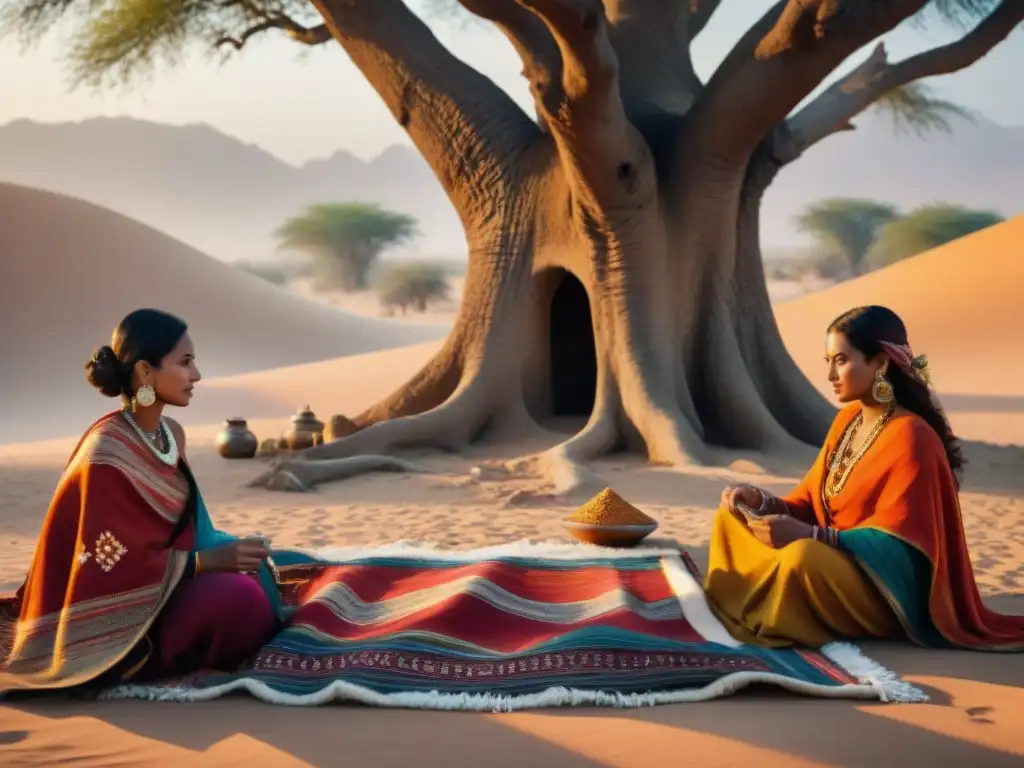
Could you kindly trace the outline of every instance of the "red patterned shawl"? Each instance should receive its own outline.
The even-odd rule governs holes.
[[[115,411],[92,425],[75,448],[51,502],[25,583],[7,606],[7,620],[0,609],[0,694],[13,690],[66,688],[90,682],[119,663],[144,636],[185,571],[192,542],[191,525],[171,548],[167,545],[186,506],[190,486],[179,470],[160,463],[121,415]]]

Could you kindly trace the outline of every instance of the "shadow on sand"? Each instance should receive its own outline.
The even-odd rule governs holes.
[[[0,718],[12,725],[0,734],[6,764],[46,765],[47,755],[36,756],[36,730],[58,731],[69,718],[90,718],[91,743],[108,743],[128,734],[144,738],[151,747],[169,746],[192,754],[199,764],[354,766],[530,766],[642,768],[675,764],[714,765],[840,765],[845,766],[936,765],[1018,766],[1024,754],[1024,738],[1006,744],[1006,734],[1024,705],[1024,666],[1015,658],[991,654],[926,651],[879,642],[864,649],[878,661],[917,681],[932,696],[929,704],[903,705],[806,698],[761,686],[718,701],[634,710],[548,710],[496,715],[382,710],[340,704],[308,709],[273,707],[240,696],[194,705],[135,702],[95,702],[41,701],[0,708]],[[142,764],[148,751],[131,752],[137,763],[122,754],[116,764]],[[105,751],[78,764],[105,764],[114,754]],[[34,716],[31,728],[19,723],[22,716]],[[88,750],[88,744],[78,743],[75,751]]]

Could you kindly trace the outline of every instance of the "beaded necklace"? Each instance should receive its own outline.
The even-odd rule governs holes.
[[[890,404],[872,428],[859,450],[854,453],[853,446],[854,440],[863,422],[863,412],[859,413],[846,428],[836,449],[827,463],[826,473],[822,485],[822,500],[826,513],[830,512],[828,502],[841,493],[854,469],[873,444],[894,413],[894,404]]]
[[[177,466],[179,458],[178,446],[171,430],[167,426],[162,417],[156,431],[152,433],[146,431],[140,426],[128,410],[123,410],[122,413],[127,421],[143,439],[144,442],[161,462],[169,466]],[[162,442],[166,445],[166,451],[160,448],[161,437],[163,438]]]

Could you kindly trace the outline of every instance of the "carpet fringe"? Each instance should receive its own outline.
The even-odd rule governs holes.
[[[877,692],[878,698],[884,702],[916,703],[929,701],[929,697],[924,691],[905,681],[897,674],[868,657],[856,646],[847,642],[832,642],[819,649],[827,658],[862,683],[872,686]]]
[[[300,695],[281,692],[260,681],[244,678],[208,688],[198,688],[128,684],[105,690],[100,699],[138,699],[187,703],[207,701],[233,693],[247,693],[266,703],[289,706],[319,706],[333,702],[353,702],[375,707],[448,711],[505,712],[558,707],[600,707],[629,709],[671,704],[702,702],[731,695],[750,685],[760,683],[775,685],[797,694],[826,698],[895,701],[926,701],[925,694],[861,654],[854,646],[832,649],[853,668],[846,671],[861,680],[860,684],[836,686],[814,684],[771,673],[755,672],[737,672],[722,678],[702,688],[627,694],[559,687],[552,687],[537,693],[509,696],[484,693],[398,692],[385,694],[339,680],[313,693]],[[858,667],[865,673],[863,678],[855,671]]]

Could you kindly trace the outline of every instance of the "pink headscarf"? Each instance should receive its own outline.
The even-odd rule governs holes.
[[[928,367],[928,361],[925,355],[914,356],[910,346],[881,341],[881,345],[890,358],[891,362],[895,365],[910,379],[915,379],[921,383],[928,389],[930,397],[935,407],[941,409],[941,406],[931,384],[931,379]]]

